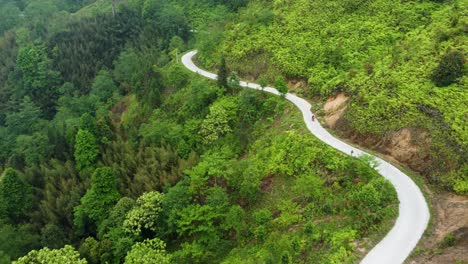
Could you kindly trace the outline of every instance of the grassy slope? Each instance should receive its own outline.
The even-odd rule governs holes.
[[[232,246],[224,253],[219,255],[208,262],[239,263],[279,262],[285,259],[290,259],[295,263],[325,263],[334,260],[341,263],[354,261],[360,258],[359,248],[369,248],[390,229],[397,212],[397,203],[396,194],[392,187],[362,161],[351,158],[332,149],[313,137],[304,125],[300,113],[289,102],[283,109],[282,102],[276,109],[276,116],[270,116],[255,123],[249,137],[254,139],[246,153],[238,157],[224,176],[228,184],[227,188],[232,203],[242,205],[246,213],[242,228],[231,237]],[[262,190],[257,200],[251,204],[246,204],[243,193],[235,183],[245,179]],[[190,96],[190,90],[183,90],[167,100],[172,104]],[[279,100],[250,90],[265,100],[264,108]],[[267,212],[272,215],[264,221],[259,219],[258,212]],[[229,149],[228,138],[233,137],[229,134],[220,140]],[[223,171],[225,164],[218,168],[212,163],[210,171]],[[174,252],[177,261],[186,261],[180,258],[179,252]],[[367,241],[366,237],[371,237],[372,242]],[[307,178],[311,174],[313,179]]]
[[[214,65],[221,53],[226,56],[229,64],[242,76],[258,77],[264,75],[272,81],[276,75],[282,74],[294,79],[298,78],[309,82],[304,92],[308,96],[318,95],[325,97],[337,91],[344,91],[352,95],[352,102],[345,116],[351,128],[360,133],[381,137],[405,127],[420,128],[430,132],[432,139],[432,162],[424,169],[435,178],[444,174],[445,179],[451,177],[445,184],[450,187],[457,182],[461,185],[468,180],[462,176],[468,146],[467,109],[468,92],[466,74],[455,84],[442,88],[435,87],[430,78],[441,57],[448,50],[462,50],[466,55],[468,39],[465,32],[468,21],[465,11],[468,7],[466,1],[452,1],[448,3],[404,1],[371,0],[356,4],[352,1],[298,1],[268,3],[264,1],[255,1],[247,8],[242,10],[237,19],[227,25],[225,34],[216,47],[202,46],[201,61],[208,67]],[[458,170],[458,174],[454,173],[447,176],[448,172]]]
[[[288,202],[300,205],[295,212],[300,220],[281,227],[276,222],[280,219],[273,219],[273,227],[269,232],[268,237],[262,244],[254,239],[249,241],[244,245],[233,250],[223,263],[238,263],[241,259],[243,263],[256,263],[267,260],[280,261],[281,254],[298,246],[300,250],[293,254],[293,263],[330,263],[334,260],[343,263],[358,260],[362,255],[362,250],[368,250],[384,236],[391,228],[397,209],[397,202],[395,198],[377,213],[385,215],[382,222],[369,226],[364,226],[350,219],[349,197],[353,191],[351,186],[340,188],[334,182],[337,175],[331,171],[325,172],[323,168],[329,160],[324,159],[314,169],[324,181],[328,181],[324,190],[327,199],[308,200],[302,198],[305,194],[296,189],[297,185],[306,184],[297,180],[304,175],[281,175],[273,174],[271,188],[264,192],[261,199],[254,207],[247,211],[251,222],[250,228],[254,233],[257,227],[254,223],[253,215],[256,211],[266,208],[272,211],[275,215],[281,212],[281,204]],[[263,139],[259,139],[254,145],[251,152],[260,152],[264,148],[268,149],[269,141],[284,140],[284,134],[293,132],[295,136],[303,137],[301,147],[306,154],[298,156],[306,157],[311,143],[321,149],[319,156],[332,152],[335,157],[341,160],[349,160],[350,158],[331,149],[311,135],[304,125],[301,114],[292,105],[288,105],[287,109],[271,126],[266,128],[267,133]],[[325,213],[324,204],[331,205],[336,210],[332,213]],[[346,237],[349,230],[357,230],[356,236]],[[361,179],[347,178],[357,184]],[[261,259],[262,253],[271,256]],[[380,175],[374,174],[374,180],[379,179]],[[365,216],[361,215],[361,221],[367,221]],[[293,164],[289,164],[284,160],[285,166],[294,166]],[[334,239],[339,240],[334,244]]]

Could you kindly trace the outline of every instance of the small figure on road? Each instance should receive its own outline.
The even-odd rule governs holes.
[[[316,117],[313,113],[312,118],[313,123],[314,122],[316,118]]]

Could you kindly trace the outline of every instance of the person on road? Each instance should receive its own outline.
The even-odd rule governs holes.
[[[312,115],[312,121],[314,122],[316,118],[316,117],[313,113]]]

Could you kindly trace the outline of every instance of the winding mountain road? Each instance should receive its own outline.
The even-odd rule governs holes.
[[[361,262],[364,264],[394,264],[403,263],[417,244],[424,232],[428,224],[430,216],[429,210],[427,204],[421,191],[413,181],[406,175],[398,169],[389,163],[375,156],[378,163],[376,170],[384,177],[389,180],[396,190],[399,201],[399,214],[394,226],[391,230],[365,257]],[[294,95],[288,93],[285,98],[297,106],[302,113],[307,127],[316,137],[332,147],[349,155],[358,157],[364,154],[370,155],[361,150],[351,146],[335,138],[316,121],[312,122],[311,104],[305,100]],[[217,79],[217,75],[198,68],[192,61],[193,56],[197,54],[197,50],[186,53],[182,58],[182,62],[186,68],[201,75],[211,79]],[[241,81],[240,86],[261,90],[261,85]],[[263,90],[276,95],[281,95],[275,88],[267,87]]]

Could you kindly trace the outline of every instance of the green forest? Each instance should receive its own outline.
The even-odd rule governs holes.
[[[468,145],[466,67],[468,8],[465,1],[293,0],[0,0],[0,263],[91,263],[248,263],[352,263],[358,261],[391,227],[398,214],[398,200],[392,185],[375,171],[375,162],[369,157],[353,158],[332,149],[311,135],[305,126],[299,111],[283,98],[240,88],[238,79],[245,78],[287,89],[289,80],[302,80],[308,85],[294,91],[309,99],[320,101],[337,92],[345,92],[353,98],[346,115],[350,128],[360,133],[384,136],[386,132],[414,126],[429,131],[432,137],[430,165],[424,175],[440,188],[462,194],[468,194],[467,149]],[[198,62],[206,68],[226,74],[217,83],[188,72],[180,62],[181,55],[194,48],[200,49]]]

